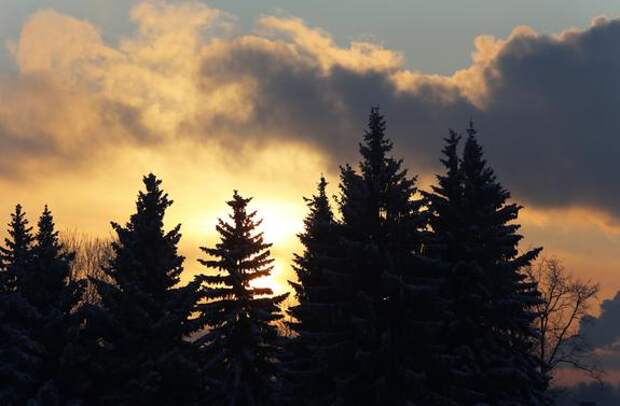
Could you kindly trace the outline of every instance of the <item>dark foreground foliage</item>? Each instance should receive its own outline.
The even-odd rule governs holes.
[[[181,282],[184,259],[178,252],[180,226],[165,230],[165,211],[173,204],[153,174],[144,177],[144,190],[139,192],[135,210],[125,225],[111,223],[116,235],[107,259],[97,258],[101,271],[80,273],[100,276],[77,280],[75,254],[60,242],[51,212],[46,206],[34,230],[17,204],[0,257],[0,403],[8,405],[174,405],[178,404],[239,405],[548,405],[548,379],[532,345],[538,336],[534,323],[540,295],[535,284],[528,282],[523,271],[539,254],[540,248],[520,253],[517,218],[521,207],[512,202],[485,159],[472,123],[461,146],[462,136],[452,130],[443,148],[443,171],[430,191],[418,192],[416,177],[409,174],[402,160],[394,157],[385,119],[377,108],[373,108],[359,147],[359,165],[342,165],[335,206],[327,193],[328,180],[321,176],[316,192],[305,200],[309,210],[299,237],[303,250],[292,258],[296,280],[290,282],[295,301],[287,310],[282,307],[288,294],[278,295],[254,282],[272,273],[271,245],[263,239],[260,215],[250,209],[251,201],[235,191],[228,205],[232,213],[215,226],[220,241],[203,249],[205,272],[186,283]],[[293,334],[284,335],[282,325]]]

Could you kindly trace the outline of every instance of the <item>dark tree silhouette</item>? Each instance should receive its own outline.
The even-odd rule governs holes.
[[[586,315],[588,303],[598,290],[596,285],[573,282],[556,266],[531,267],[541,248],[519,253],[519,211],[485,160],[471,122],[461,153],[461,136],[451,130],[442,151],[445,173],[437,176],[437,184],[420,199],[415,179],[392,154],[393,145],[386,135],[386,123],[378,108],[372,108],[359,150],[359,167],[341,165],[337,213],[331,209],[325,177],[321,177],[316,192],[305,200],[308,210],[299,238],[303,250],[292,259],[297,281],[290,281],[297,302],[286,310],[290,320],[283,321],[283,303],[289,294],[275,295],[271,289],[256,286],[255,281],[272,274],[273,260],[255,212],[247,210],[251,200],[234,192],[229,219],[218,221],[219,242],[214,247],[200,247],[207,257],[198,261],[210,271],[182,285],[183,256],[179,255],[180,226],[164,231],[164,216],[172,202],[153,173],[142,178],[146,189],[139,192],[135,211],[125,225],[111,223],[116,235],[111,241],[60,239],[51,213],[46,205],[34,234],[20,205],[15,208],[0,256],[0,405],[154,405],[199,404],[241,406],[265,406],[274,404],[351,406],[364,405],[480,405],[517,406],[550,404],[547,388],[551,369],[560,362],[580,366],[584,348],[573,334],[575,322]],[[284,338],[277,326],[288,327],[293,334]]]
[[[19,285],[27,299],[44,315],[52,317],[68,315],[78,302],[83,290],[83,283],[71,281],[70,274],[71,265],[75,255],[74,253],[66,250],[59,240],[58,233],[55,229],[53,216],[46,205],[39,219],[32,249],[32,260],[23,280]]]
[[[37,225],[37,230],[31,250],[31,258],[21,278],[18,279],[17,287],[27,301],[35,307],[40,316],[40,320],[33,330],[35,335],[44,349],[43,361],[39,373],[41,382],[37,397],[39,402],[46,404],[59,404],[67,401],[61,387],[63,379],[60,366],[65,363],[64,350],[79,328],[79,319],[71,313],[80,300],[84,287],[84,282],[70,280],[70,269],[74,254],[65,250],[58,238],[52,215],[46,205]],[[71,381],[64,384],[71,385]]]
[[[416,365],[412,360],[426,353],[431,337],[424,332],[416,333],[420,326],[433,318],[429,300],[432,296],[421,292],[433,290],[428,281],[422,281],[422,263],[417,259],[424,236],[425,216],[421,211],[422,199],[416,199],[415,178],[408,177],[407,170],[402,168],[402,160],[395,159],[389,155],[393,147],[385,134],[385,120],[376,107],[370,111],[368,127],[360,145],[361,161],[359,174],[348,165],[342,166],[339,202],[342,221],[339,227],[340,245],[342,258],[341,265],[349,276],[351,288],[340,293],[345,301],[349,301],[350,343],[341,346],[347,348],[331,363],[339,366],[329,369],[335,373],[334,380],[339,383],[336,398],[346,404],[401,404],[421,398],[424,376],[415,369],[424,368],[425,361],[419,358]]]
[[[96,338],[98,351],[94,364],[90,396],[96,397],[96,402],[133,405],[190,403],[200,396],[202,386],[192,354],[192,348],[186,337],[200,328],[197,320],[189,319],[199,299],[199,282],[194,281],[184,286],[179,286],[184,258],[177,253],[177,245],[181,236],[178,225],[168,232],[163,231],[165,210],[173,203],[160,188],[161,182],[152,173],[143,179],[147,191],[139,193],[135,212],[125,227],[112,222],[118,240],[113,243],[114,256],[105,271],[111,282],[100,280],[95,281],[102,305],[102,309],[92,308],[89,315],[87,337]]]
[[[332,332],[338,331],[335,314],[338,308],[342,308],[342,299],[338,294],[338,278],[333,277],[339,250],[336,224],[326,191],[327,181],[321,176],[316,195],[305,199],[309,212],[304,221],[304,232],[297,235],[304,248],[302,255],[294,254],[293,267],[298,281],[289,281],[294,291],[298,304],[289,308],[288,313],[293,319],[287,324],[297,336],[290,341],[289,352],[291,359],[287,363],[287,367],[290,389],[298,404],[317,405],[326,404],[333,390],[333,384],[329,379],[329,372],[321,359],[332,350]]]
[[[34,332],[35,327],[39,325],[41,317],[35,308],[26,300],[18,289],[18,281],[22,280],[24,274],[32,262],[32,245],[33,237],[22,207],[18,203],[8,226],[8,236],[5,240],[5,247],[0,247],[1,268],[0,273],[0,383],[0,403],[9,405],[26,404],[33,399],[38,388],[43,349]]]
[[[329,259],[330,254],[334,254],[335,247],[334,228],[336,224],[326,191],[327,183],[325,178],[321,177],[317,190],[317,194],[305,199],[309,212],[304,221],[304,232],[297,235],[304,248],[303,255],[294,254],[293,268],[297,277],[297,281],[289,281],[300,304],[290,308],[289,312],[297,321],[290,323],[294,331],[298,332],[311,329],[313,324],[321,323],[314,314],[310,313],[311,309],[306,304],[317,303],[315,296],[320,295],[320,291],[328,288],[327,278],[324,274],[326,265],[324,261]]]
[[[455,131],[450,130],[449,137],[445,138],[445,145],[442,151],[443,156],[440,160],[446,170],[445,175],[436,175],[437,185],[431,186],[432,192],[422,192],[429,208],[429,222],[433,232],[427,236],[424,249],[424,255],[433,258],[439,258],[447,262],[459,260],[458,243],[468,237],[464,235],[463,214],[463,174],[461,169],[458,148],[461,138]]]
[[[3,264],[3,279],[8,290],[13,291],[17,290],[17,284],[19,279],[23,277],[31,262],[32,254],[31,249],[34,238],[32,234],[32,227],[30,227],[20,204],[16,204],[15,212],[11,214],[11,221],[8,226],[8,236],[5,240],[5,247],[0,247],[0,258]],[[19,289],[23,292],[23,289]]]
[[[516,232],[520,226],[514,223],[521,207],[507,202],[511,195],[497,182],[493,172],[484,159],[482,150],[475,137],[476,132],[470,124],[462,160],[457,161],[456,152],[459,137],[452,133],[444,151],[447,174],[439,178],[439,184],[428,197],[431,215],[430,223],[434,234],[428,249],[449,268],[446,294],[451,300],[449,306],[450,313],[444,334],[447,345],[451,350],[447,359],[453,359],[445,368],[449,376],[444,378],[446,386],[444,392],[456,402],[522,405],[544,404],[547,400],[544,393],[548,378],[539,372],[537,359],[532,354],[532,346],[537,335],[531,325],[536,316],[534,306],[541,301],[536,285],[526,281],[523,270],[540,252],[540,248],[519,255],[517,248],[522,237]]]
[[[202,275],[200,279],[206,283],[205,294],[208,302],[200,306],[200,318],[210,330],[197,341],[201,348],[206,370],[211,383],[212,393],[209,404],[234,405],[273,405],[282,390],[278,363],[283,346],[274,322],[282,318],[279,306],[289,294],[273,296],[272,289],[253,287],[251,282],[271,274],[273,261],[269,249],[272,244],[264,243],[263,234],[257,231],[261,221],[255,220],[256,212],[247,213],[247,206],[250,200],[242,197],[235,191],[232,200],[226,203],[231,207],[230,224],[220,219],[216,228],[222,240],[213,248],[201,248],[211,259],[199,260],[206,267],[218,270],[216,275]]]

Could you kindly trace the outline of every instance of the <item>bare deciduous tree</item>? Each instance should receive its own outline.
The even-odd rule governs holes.
[[[94,237],[74,231],[65,231],[61,233],[61,240],[67,250],[76,252],[75,259],[72,264],[71,277],[76,280],[83,279],[87,280],[87,285],[83,297],[82,302],[92,304],[98,304],[100,299],[94,285],[90,282],[89,278],[107,280],[109,279],[102,268],[107,265],[113,253],[110,238]]]
[[[536,321],[536,327],[540,329],[540,334],[537,344],[538,355],[541,360],[541,372],[550,373],[559,366],[566,365],[583,371],[596,379],[600,379],[602,373],[590,356],[591,348],[579,331],[579,327],[582,319],[589,314],[589,310],[599,291],[599,285],[589,281],[583,281],[575,278],[566,270],[561,261],[556,258],[543,258],[526,270],[528,278],[537,284],[542,297],[542,302],[537,307],[538,317]]]

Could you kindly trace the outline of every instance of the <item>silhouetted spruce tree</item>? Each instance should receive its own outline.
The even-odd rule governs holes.
[[[322,360],[326,353],[333,350],[333,333],[338,331],[337,314],[342,313],[338,309],[343,307],[341,291],[336,285],[339,279],[334,280],[333,276],[338,266],[337,261],[339,249],[338,245],[337,226],[326,191],[327,181],[321,176],[316,195],[305,199],[309,212],[304,221],[304,232],[297,235],[304,248],[301,255],[295,254],[293,268],[297,276],[297,281],[288,281],[294,290],[298,304],[286,310],[293,320],[287,323],[297,336],[289,341],[289,354],[292,358],[287,364],[288,382],[296,404],[317,405],[327,404],[334,389],[326,365]]]
[[[32,249],[32,263],[26,275],[24,282],[20,284],[27,293],[27,299],[45,315],[56,317],[67,317],[78,303],[83,291],[83,282],[71,280],[70,267],[76,254],[67,250],[59,240],[58,232],[55,228],[54,220],[51,212],[46,205],[39,219]]]
[[[18,281],[18,288],[24,296],[37,310],[41,317],[34,330],[37,338],[44,348],[44,353],[40,373],[41,383],[37,397],[42,404],[62,404],[68,401],[62,388],[63,382],[61,367],[66,361],[64,351],[66,347],[76,336],[79,326],[79,319],[71,312],[79,302],[84,289],[84,282],[71,279],[70,271],[74,253],[67,251],[59,241],[58,233],[55,229],[53,217],[46,205],[38,222],[29,266]],[[65,385],[72,385],[72,382],[64,382]]]
[[[0,404],[11,405],[21,405],[33,400],[39,384],[40,367],[43,350],[33,331],[40,321],[40,317],[37,311],[23,296],[17,289],[17,282],[30,264],[32,255],[31,248],[33,238],[26,218],[21,206],[17,205],[15,211],[11,216],[8,231],[9,237],[5,239],[5,247],[0,247],[1,268],[0,277]]]
[[[8,226],[8,236],[5,240],[5,247],[0,247],[0,259],[3,265],[3,277],[5,285],[9,291],[13,291],[17,290],[17,284],[19,279],[23,277],[28,268],[32,262],[32,245],[34,238],[32,234],[32,227],[28,226],[28,221],[25,215],[20,204],[16,204],[15,212],[11,214],[11,221]],[[21,288],[22,294],[26,294]]]
[[[446,170],[446,175],[436,175],[437,185],[431,186],[431,192],[422,192],[429,208],[429,223],[432,229],[425,242],[424,255],[433,258],[438,258],[448,262],[458,260],[457,245],[468,236],[464,234],[463,215],[463,182],[458,149],[461,136],[451,129],[448,137],[444,139],[445,145],[442,151],[443,156],[440,160]]]
[[[425,369],[433,332],[435,290],[438,283],[418,256],[424,236],[425,216],[421,210],[422,200],[416,198],[415,177],[409,177],[400,160],[395,159],[389,155],[393,147],[385,134],[385,120],[376,107],[370,111],[368,127],[360,145],[361,161],[359,174],[349,166],[342,166],[339,204],[342,220],[339,230],[344,265],[351,277],[352,293],[351,301],[352,359],[346,362],[349,366],[348,375],[335,377],[341,383],[337,401],[346,404],[401,404],[426,399]]]
[[[335,219],[326,192],[327,182],[325,178],[321,177],[317,190],[317,194],[304,199],[309,210],[308,216],[304,219],[304,232],[297,235],[304,248],[302,255],[294,254],[293,267],[297,277],[297,281],[289,281],[299,302],[298,306],[292,306],[287,311],[296,319],[289,324],[294,331],[300,332],[312,329],[313,325],[321,324],[320,317],[311,310],[312,303],[321,303],[318,297],[325,290],[330,288],[325,273],[326,263],[334,253],[336,239],[334,237]]]
[[[177,245],[181,237],[179,224],[167,233],[163,230],[165,210],[173,203],[160,187],[161,183],[152,173],[142,179],[147,190],[139,193],[135,212],[125,226],[112,223],[118,239],[113,243],[113,258],[105,271],[111,282],[94,280],[103,305],[100,310],[90,309],[85,336],[97,339],[98,354],[91,362],[91,380],[87,403],[122,404],[126,405],[185,404],[193,402],[199,396],[202,385],[192,351],[193,347],[186,339],[188,335],[200,328],[198,322],[190,317],[199,299],[199,282],[195,281],[179,287],[184,258],[177,253]]]
[[[524,275],[519,271],[538,255],[540,248],[519,254],[517,248],[522,237],[516,232],[520,226],[514,223],[521,207],[507,201],[511,196],[497,181],[492,169],[486,165],[482,150],[475,137],[476,132],[470,124],[462,160],[457,159],[458,136],[452,133],[444,149],[446,175],[438,177],[439,183],[428,196],[431,217],[430,222],[434,235],[429,245],[430,253],[450,268],[445,294],[450,298],[449,314],[444,333],[445,343],[450,349],[444,382],[444,393],[458,404],[529,405],[545,404],[546,377],[541,375],[536,368],[537,362],[531,351],[532,341],[536,333],[531,326],[534,319],[533,306],[540,298],[535,286],[524,281]]]
[[[201,318],[210,329],[198,342],[201,346],[205,369],[208,375],[213,396],[208,399],[206,403],[220,405],[273,405],[282,390],[278,363],[282,348],[281,338],[274,323],[283,317],[279,306],[289,294],[273,296],[271,288],[252,287],[251,282],[270,275],[273,261],[269,249],[272,244],[264,243],[263,234],[257,231],[261,221],[255,220],[256,212],[247,213],[247,206],[250,200],[242,197],[235,191],[233,198],[227,203],[233,211],[230,224],[220,219],[216,228],[222,240],[213,248],[201,247],[212,259],[199,260],[204,266],[218,270],[217,275],[202,275],[201,279],[206,283],[205,294],[208,302],[201,305]]]

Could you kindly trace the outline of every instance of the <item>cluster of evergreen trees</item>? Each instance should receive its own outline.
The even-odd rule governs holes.
[[[101,299],[99,305],[80,301],[86,282],[72,280],[69,272],[74,256],[61,243],[47,206],[33,232],[19,204],[15,209],[0,259],[0,404],[15,405],[141,405],[166,404],[249,405],[546,405],[548,377],[542,375],[532,346],[537,333],[532,323],[540,296],[535,285],[526,282],[522,271],[541,251],[518,252],[519,226],[514,222],[521,207],[509,202],[509,194],[498,182],[485,160],[471,123],[461,149],[461,136],[452,131],[445,141],[442,162],[445,168],[431,191],[418,193],[415,179],[391,153],[393,147],[385,133],[385,121],[377,108],[373,108],[360,147],[360,168],[342,165],[336,214],[331,206],[325,178],[320,179],[317,192],[306,201],[309,210],[300,239],[304,250],[293,258],[297,281],[291,282],[297,305],[282,309],[287,295],[274,295],[270,289],[253,286],[252,281],[270,275],[273,261],[255,212],[248,210],[249,200],[235,192],[229,203],[231,215],[216,226],[221,239],[215,247],[203,247],[205,272],[186,285],[179,285],[184,259],[177,251],[180,226],[164,232],[163,218],[172,203],[153,174],[144,177],[145,190],[139,193],[135,212],[124,226],[112,222],[116,236],[104,280],[92,280]],[[295,334],[285,337],[277,327],[287,312],[286,323]]]

